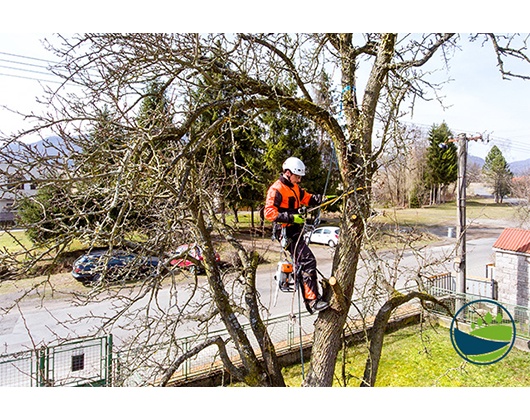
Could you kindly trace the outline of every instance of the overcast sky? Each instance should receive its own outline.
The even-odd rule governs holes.
[[[437,101],[417,103],[413,118],[407,117],[403,120],[427,127],[445,121],[456,136],[461,131],[469,134],[482,133],[490,134],[490,143],[486,144],[470,142],[469,153],[484,158],[494,143],[500,148],[509,162],[530,158],[530,122],[528,115],[530,108],[530,81],[516,80],[503,80],[497,70],[495,57],[489,45],[481,48],[480,44],[467,44],[468,35],[463,33],[461,37],[464,45],[463,51],[457,51],[451,61],[450,73],[439,71],[437,75],[438,80],[453,79],[442,88],[445,105],[449,107],[445,111]],[[46,70],[47,61],[57,59],[44,49],[41,42],[42,38],[54,36],[44,32],[12,32],[0,34],[0,105],[25,111],[38,109],[36,98],[42,90],[42,81],[56,81]],[[3,109],[0,109],[0,132],[9,133],[24,127],[25,122]],[[530,74],[530,64],[527,65],[527,74]]]

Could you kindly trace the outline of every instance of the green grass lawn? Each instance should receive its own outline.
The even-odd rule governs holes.
[[[394,221],[401,225],[443,225],[445,224],[454,225],[456,218],[456,206],[455,202],[449,202],[436,206],[432,206],[415,209],[384,209],[385,216],[378,216],[372,220],[381,223],[390,223]],[[495,204],[492,199],[473,199],[467,200],[466,208],[467,219],[489,219],[494,220],[501,219],[515,219],[517,208],[509,204]],[[10,233],[0,232],[0,250],[5,248],[11,251],[20,249],[20,243],[28,248],[32,246],[31,242],[23,231],[11,231]],[[249,212],[240,212],[239,217],[239,223],[234,223],[234,218],[232,214],[227,214],[226,219],[229,224],[236,225],[240,228],[248,228],[251,224],[250,220],[251,216]],[[257,228],[259,225],[259,213],[255,212],[254,221]],[[324,214],[324,218],[331,216],[330,221],[337,222],[336,218],[337,214],[328,215]],[[266,226],[270,226],[270,222],[266,222]]]
[[[448,328],[423,325],[423,330],[418,324],[386,335],[376,383],[378,387],[530,387],[530,354],[513,348],[507,356],[498,362],[490,365],[475,365],[467,362],[458,355],[452,345]],[[345,373],[347,387],[358,387],[363,374],[367,351],[365,345],[358,345],[347,349]],[[301,383],[301,366],[297,365],[284,369],[284,375],[289,386],[298,387]],[[334,386],[344,386],[342,371],[342,354],[340,353],[336,368]],[[304,368],[307,372],[308,365]]]
[[[378,209],[381,214],[370,220],[378,224],[420,227],[427,226],[454,226],[456,223],[456,202],[453,201],[434,206],[430,206],[414,209],[405,208],[393,209]],[[467,219],[472,221],[477,219],[498,220],[513,220],[517,218],[517,206],[505,203],[500,204],[496,204],[493,199],[485,198],[477,198],[473,197],[466,200],[466,215]],[[249,228],[251,224],[251,216],[249,212],[239,212],[239,223],[235,224],[234,217],[231,213],[226,215],[226,220],[228,224],[235,226],[241,229]],[[329,223],[339,223],[339,213],[323,213],[323,218]],[[254,218],[255,227],[259,227],[259,213],[255,211]],[[270,222],[266,222],[266,226],[270,226]]]
[[[452,201],[443,204],[414,209],[384,209],[385,216],[378,216],[375,220],[379,222],[388,222],[389,219],[394,220],[402,225],[454,225],[456,222],[456,203]],[[466,217],[471,220],[478,219],[503,220],[508,219],[512,220],[516,217],[517,207],[510,204],[496,204],[493,199],[468,199],[466,202]]]
[[[30,240],[27,236],[25,232],[20,230],[14,230],[16,231],[4,232],[0,232],[0,252],[6,249],[11,252],[20,250],[23,245],[27,249],[31,248],[32,244]]]

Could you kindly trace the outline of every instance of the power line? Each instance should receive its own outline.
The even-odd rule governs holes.
[[[3,58],[0,58],[0,62],[19,65],[17,67],[0,64],[0,68],[20,72],[29,73],[51,77],[59,77],[48,70],[55,64],[59,64],[58,62],[40,58],[32,57],[30,56],[0,51],[0,56],[17,57],[15,58],[34,61],[40,63],[46,63],[47,65],[38,64],[27,62],[11,60]],[[37,81],[45,83],[50,83],[63,84],[65,81],[49,80],[39,77],[30,77],[25,75],[8,73],[0,73],[1,76]],[[39,71],[32,68],[46,69],[48,72]],[[25,66],[30,68],[23,68],[19,66]]]
[[[59,77],[51,72],[50,68],[54,64],[59,64],[58,62],[17,54],[0,51],[0,55],[14,57],[26,60],[32,60],[38,62],[47,63],[48,65],[37,64],[29,62],[25,62],[17,60],[12,60],[0,58],[0,68],[14,71],[15,72],[31,73],[37,75],[42,75],[50,77]],[[37,82],[47,83],[64,84],[64,81],[47,79],[40,77],[32,77],[20,74],[7,73],[1,72],[0,76],[11,77],[21,79],[39,81]],[[15,64],[19,66],[2,65],[1,63]],[[36,70],[37,69],[42,69],[49,70],[47,72]],[[24,66],[28,67],[30,68],[19,67]]]
[[[26,63],[21,61],[9,60],[4,59],[0,58],[0,62],[3,62],[13,64],[17,64],[25,66],[35,67],[40,68],[47,69],[50,67],[38,64]]]
[[[48,66],[37,64],[4,59],[0,58],[0,62],[15,64],[32,67],[47,69],[54,64],[59,64],[59,62],[18,54],[0,51],[0,55],[19,58],[20,59],[29,60],[48,64]],[[530,153],[530,145],[525,142],[521,142],[511,139],[496,137],[490,135],[486,137],[488,141],[517,152]],[[0,68],[39,75],[58,77],[50,72],[44,72],[36,70],[22,68],[3,65],[0,65]],[[64,81],[46,80],[39,77],[30,77],[16,74],[0,73],[0,76],[11,77],[42,82],[61,84],[65,83]],[[402,122],[405,124],[427,129],[432,128],[432,124],[430,125],[413,122]],[[452,131],[469,134],[481,132],[474,130],[469,130],[453,129]],[[521,135],[516,136],[521,138]]]
[[[47,80],[39,78],[35,78],[26,76],[14,75],[12,74],[0,73],[0,76],[2,76],[18,78],[24,79],[50,83],[62,84],[65,82],[57,81]]]
[[[20,68],[9,66],[1,65],[0,63],[0,68],[25,72],[37,74],[50,75],[50,72],[44,72],[33,70]]]
[[[52,60],[38,58],[27,56],[12,53],[4,52],[0,51],[0,55],[5,55],[19,58],[23,58],[29,60],[40,61],[53,64],[59,64],[59,62],[51,61]]]
[[[0,64],[0,68],[11,70],[18,72],[26,72],[60,78],[60,76],[51,72],[50,68],[51,68],[55,65],[61,64],[59,62],[38,58],[17,54],[0,51],[0,55],[21,58],[27,60],[33,60],[39,62],[47,63],[47,66],[39,64],[28,63],[21,61],[17,61],[0,58],[0,62],[15,64],[22,66],[26,66],[39,68],[48,70],[47,72],[43,72],[36,70],[19,67],[15,67],[3,65]],[[51,80],[47,80],[37,77],[29,77],[16,74],[4,73],[0,73],[1,76],[18,78],[43,82],[60,84],[71,85],[75,85],[75,83],[62,81]]]
[[[512,151],[525,153],[530,154],[530,144],[523,141],[519,141],[507,138],[499,137],[485,134],[485,141],[484,145],[493,144]],[[432,124],[430,125],[420,123],[412,122],[401,122],[408,126],[413,126],[422,129],[430,130],[432,128]],[[451,131],[458,133],[465,133],[467,134],[484,132],[484,130],[468,130],[455,128],[451,128]],[[527,136],[530,137],[530,134]]]

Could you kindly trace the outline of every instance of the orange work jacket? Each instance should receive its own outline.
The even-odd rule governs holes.
[[[281,175],[280,178],[274,183],[270,187],[267,194],[264,212],[264,216],[268,221],[280,223],[284,226],[292,224],[292,214],[295,214],[301,206],[309,206],[313,195],[308,193],[297,185],[292,183]]]

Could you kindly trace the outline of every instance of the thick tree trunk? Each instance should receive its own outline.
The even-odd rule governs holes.
[[[358,106],[356,95],[356,53],[351,44],[351,34],[340,34],[336,40],[335,45],[339,53],[342,65],[343,106],[348,140],[343,142],[339,141],[340,136],[333,136],[342,181],[349,195],[345,197],[341,224],[342,238],[335,255],[333,273],[347,301],[351,302],[365,227],[365,221],[370,213],[370,201],[372,177],[375,170],[375,164],[372,160],[372,136],[377,104],[388,73],[390,63],[393,55],[396,38],[395,34],[383,34],[367,84],[362,102],[362,113]],[[304,386],[332,386],[336,358],[342,344],[342,333],[347,317],[347,312],[334,297],[331,308],[320,313],[316,322],[310,370],[304,382]]]
[[[237,317],[231,305],[230,299],[229,295],[225,289],[222,277],[214,257],[214,251],[210,234],[205,225],[203,215],[199,205],[192,208],[197,224],[197,233],[204,250],[204,264],[208,282],[213,299],[223,322],[239,354],[243,368],[235,372],[230,372],[239,380],[244,381],[247,385],[254,386],[265,386],[270,385],[269,376],[255,353],[252,345]]]
[[[245,265],[245,276],[246,280],[245,287],[245,300],[249,312],[250,324],[254,335],[260,347],[268,379],[268,384],[272,386],[284,387],[285,383],[277,357],[274,345],[268,333],[267,328],[260,315],[259,304],[256,293],[256,273],[259,257],[257,253],[253,253],[251,257],[243,260]],[[240,253],[245,251],[240,247]]]
[[[333,381],[334,369],[337,355],[342,345],[342,326],[346,322],[347,312],[333,308],[327,310],[320,314],[315,325],[315,337],[319,337],[314,343],[311,354],[311,368],[303,383],[304,386],[331,386]],[[333,369],[329,368],[333,365]]]
[[[332,386],[337,355],[342,345],[343,329],[346,322],[356,276],[358,261],[360,253],[364,228],[362,218],[358,216],[354,210],[356,206],[349,204],[344,211],[341,227],[343,231],[356,232],[349,239],[339,243],[334,258],[334,276],[342,293],[342,297],[334,293],[331,302],[331,308],[320,313],[315,324],[314,342],[311,355],[311,367],[303,385],[308,386]],[[348,201],[352,203],[356,201],[356,197]]]
[[[252,331],[259,345],[263,359],[263,374],[257,375],[260,380],[259,385],[280,386],[285,386],[284,380],[276,353],[274,345],[269,335],[266,327],[260,315],[260,305],[257,298],[256,291],[256,272],[258,265],[259,257],[256,252],[248,253],[244,248],[224,226],[219,229],[225,238],[237,251],[243,265],[241,272],[241,277],[245,279],[244,286],[244,296],[248,311],[248,315]],[[244,381],[249,384],[249,377]],[[211,263],[216,267],[215,263],[212,259]],[[256,359],[254,363],[259,364]]]

